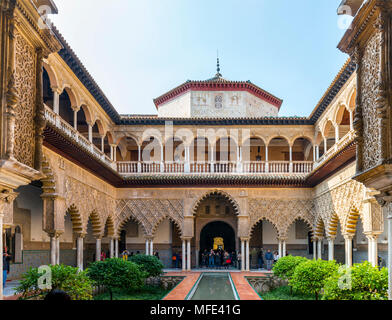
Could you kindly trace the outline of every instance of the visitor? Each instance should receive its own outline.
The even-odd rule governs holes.
[[[4,247],[3,255],[2,259],[3,259],[3,287],[4,289],[6,285],[7,275],[9,274],[10,270],[10,263],[11,257],[8,253],[8,248],[6,247]]]
[[[129,253],[127,249],[125,249],[122,253],[122,257],[123,261],[128,261],[128,259]]]
[[[208,264],[209,268],[213,268],[214,266],[214,256],[215,254],[213,250],[211,249],[210,253],[209,254],[209,260]]]
[[[278,252],[276,251],[275,250],[273,258],[274,262],[272,263],[275,263],[279,260],[280,256]]]
[[[159,253],[158,251],[155,251],[154,256],[159,260],[160,260]]]
[[[225,264],[225,268],[228,269],[232,262],[231,258],[228,252],[225,252],[225,258],[224,256]]]
[[[178,267],[177,258],[177,254],[174,252],[172,256],[172,266],[173,268],[177,268]]]
[[[237,268],[237,262],[238,264],[237,255],[235,251],[233,251],[231,256],[232,262],[232,266],[235,268]]]
[[[267,270],[270,271],[271,271],[273,262],[274,261],[274,257],[271,251],[271,250],[268,249],[266,255],[265,253],[265,258],[267,265]]]
[[[264,263],[263,255],[263,251],[261,248],[258,253],[258,269],[260,269],[260,271],[263,267]]]
[[[106,254],[103,250],[101,251],[100,260],[102,261],[106,260]]]
[[[214,259],[215,257],[214,262],[214,264],[216,268],[220,269],[221,257],[219,252],[218,250],[215,254]]]

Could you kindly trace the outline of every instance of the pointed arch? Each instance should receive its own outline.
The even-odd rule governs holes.
[[[309,230],[312,234],[314,234],[313,229],[312,221],[311,221],[305,216],[304,216],[300,215],[302,216],[297,216],[292,219],[291,222],[288,223],[286,227],[282,232],[281,236],[283,237],[287,237],[289,231],[291,226],[298,221],[300,221],[304,222],[307,226]]]
[[[102,231],[102,236],[105,236],[105,230],[107,226],[107,237],[111,238],[115,237],[116,234],[114,220],[112,216],[110,214],[107,218]]]
[[[121,231],[124,227],[129,221],[132,221],[136,223],[142,227],[143,232],[144,236],[151,236],[151,234],[147,232],[146,226],[140,220],[139,221],[135,215],[132,214],[126,218],[119,223],[115,231],[115,235],[116,237],[120,237]]]
[[[70,216],[71,217],[73,233],[82,234],[84,233],[83,226],[83,222],[82,217],[76,205],[74,204],[72,204],[67,210],[67,212]]]
[[[231,204],[233,208],[236,215],[240,215],[240,207],[239,205],[233,197],[227,193],[221,190],[213,190],[206,193],[196,200],[192,206],[191,212],[193,216],[195,216],[198,208],[202,201],[206,200],[208,197],[216,195],[221,196]]]
[[[322,218],[319,216],[316,221],[315,225],[314,226],[314,230],[313,234],[315,239],[323,239],[326,232],[325,224]]]
[[[96,210],[93,210],[90,214],[87,220],[85,228],[85,229],[87,233],[87,226],[90,220],[91,223],[93,234],[94,237],[99,238],[102,234],[103,230],[103,226],[102,226],[100,217]]]
[[[266,221],[270,223],[273,226],[277,233],[277,235],[278,239],[282,234],[281,230],[279,230],[278,225],[278,224],[269,217],[265,216],[260,216],[262,217],[258,217],[258,219],[254,221],[253,222],[249,232],[249,237],[251,237],[253,233],[255,228],[260,222],[265,220]]]
[[[165,220],[167,219],[173,223],[177,228],[178,231],[181,237],[183,231],[182,228],[182,221],[177,221],[179,220],[175,219],[169,215],[164,215],[166,216],[162,216],[155,224],[152,229],[152,235],[154,236],[158,229],[160,224]]]
[[[49,77],[50,85],[53,90],[53,88],[57,88],[59,87],[59,83],[57,75],[54,69],[51,65],[44,61],[42,62],[43,66],[43,67],[46,71]]]
[[[71,107],[74,108],[75,108],[80,105],[79,100],[77,94],[69,85],[65,85],[63,91],[64,89],[67,93],[71,103]]]

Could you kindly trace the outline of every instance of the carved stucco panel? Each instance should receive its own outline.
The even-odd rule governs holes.
[[[35,68],[35,54],[34,49],[24,38],[19,32],[15,32],[15,86],[18,97],[18,103],[15,109],[15,133],[14,156],[18,161],[31,167],[33,167],[34,151],[35,146],[34,129],[35,97]]]

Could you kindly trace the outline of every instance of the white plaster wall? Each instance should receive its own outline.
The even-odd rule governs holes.
[[[308,243],[308,239],[296,239],[296,223],[293,223],[289,228],[287,235],[287,239],[286,243],[289,244],[303,244],[307,245]],[[300,227],[304,229],[308,232],[307,228],[305,224],[300,224]]]
[[[40,196],[42,192],[41,188],[36,187],[29,185],[27,186],[23,186],[18,189],[19,194],[15,201],[16,201],[19,208],[26,209],[31,211],[31,224],[30,229],[31,239],[25,239],[25,241],[40,242],[48,242],[49,238],[47,234],[42,230],[43,204],[42,200]]]
[[[153,239],[154,244],[170,244],[172,238],[171,234],[172,230],[170,221],[166,219],[159,226],[155,234],[154,241]],[[142,227],[138,224],[138,237],[127,237],[126,241],[128,245],[129,244],[144,244],[145,240],[143,231]]]
[[[176,118],[181,117],[204,118],[210,118],[214,117],[227,118],[256,117],[278,116],[278,108],[259,98],[245,91],[190,91],[166,103],[159,106],[158,117],[171,117]],[[215,96],[223,96],[222,108],[218,109],[215,105]]]
[[[189,118],[191,115],[191,92],[186,92],[186,93],[166,103],[159,106],[158,113],[158,117],[180,118],[184,117],[185,118]]]
[[[263,226],[263,244],[276,244],[278,243],[277,236],[277,232],[274,226],[270,223],[264,220],[262,223],[263,223],[262,228]]]

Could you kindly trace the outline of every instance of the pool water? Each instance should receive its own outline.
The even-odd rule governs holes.
[[[204,273],[201,278],[198,284],[194,293],[190,298],[190,300],[237,300],[232,286],[230,280],[228,273]]]

